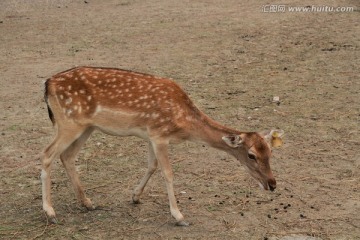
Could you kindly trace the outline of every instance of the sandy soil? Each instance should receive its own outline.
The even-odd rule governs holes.
[[[263,6],[270,3],[265,1],[209,0],[192,1],[158,0],[141,1],[137,0],[80,1],[60,0],[9,0],[0,2],[0,106],[1,110],[0,133],[0,238],[5,239],[269,239],[360,239],[360,145],[359,131],[360,109],[359,54],[359,1],[331,1],[331,6],[354,6],[356,11],[344,13],[263,13]],[[48,225],[41,207],[40,161],[39,154],[52,139],[54,132],[43,101],[43,81],[55,73],[79,65],[118,67],[172,78],[181,85],[201,109],[215,119],[229,126],[246,131],[280,128],[286,132],[285,146],[275,150],[272,166],[279,185],[274,193],[262,191],[235,159],[221,152],[193,143],[171,146],[172,163],[175,174],[175,189],[181,210],[192,225],[186,228],[176,227],[170,214],[164,181],[159,171],[153,176],[143,194],[142,205],[131,204],[131,191],[145,172],[147,149],[145,141],[135,138],[117,138],[95,132],[79,156],[77,165],[88,195],[102,209],[89,212],[78,205],[64,170],[59,161],[54,164],[52,180],[54,204],[60,224]],[[294,1],[287,1],[289,6],[326,5],[325,1]],[[280,96],[280,106],[272,102],[274,96]]]

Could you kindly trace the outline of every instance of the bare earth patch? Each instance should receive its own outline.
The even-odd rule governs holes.
[[[103,1],[37,0],[31,1],[9,0],[0,2],[0,105],[1,109],[0,134],[0,239],[7,239],[291,239],[359,239],[360,235],[360,150],[359,13],[359,1],[331,1],[331,6],[353,6],[355,11],[343,13],[328,12],[314,13],[263,13],[262,8],[269,2],[259,1],[191,1],[157,0],[145,1],[115,0]],[[131,204],[132,190],[146,171],[147,143],[137,138],[117,138],[97,133],[93,135],[79,155],[77,165],[88,195],[99,208],[89,213],[78,205],[65,172],[59,161],[55,162],[52,173],[54,205],[60,224],[49,225],[41,207],[40,153],[51,140],[54,133],[43,100],[43,81],[57,72],[81,65],[123,68],[171,78],[181,85],[201,109],[216,120],[239,130],[252,131],[280,128],[285,131],[285,146],[274,151],[272,166],[279,187],[272,193],[262,191],[235,159],[215,150],[193,143],[171,146],[171,156],[175,177],[175,191],[182,212],[192,225],[186,228],[176,227],[170,215],[164,181],[159,171],[155,173],[144,192],[140,206]],[[301,1],[287,1],[288,6],[327,5],[325,1],[316,0],[309,3]]]

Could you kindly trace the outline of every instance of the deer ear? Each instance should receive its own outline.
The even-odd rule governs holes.
[[[227,136],[223,136],[222,139],[227,145],[233,148],[239,147],[242,144],[243,140],[240,135],[229,135]]]
[[[266,141],[273,147],[280,147],[283,143],[283,141],[281,137],[284,135],[284,131],[279,129],[275,129],[277,130],[272,130],[269,132],[264,133],[263,135]]]

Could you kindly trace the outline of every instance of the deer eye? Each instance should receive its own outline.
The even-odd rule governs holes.
[[[256,160],[256,156],[254,154],[250,154],[249,152],[248,157],[248,158],[252,160]]]

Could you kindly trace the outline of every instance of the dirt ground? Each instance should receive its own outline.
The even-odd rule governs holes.
[[[351,12],[293,13],[289,12],[265,13],[261,10],[272,2],[263,1],[213,0],[186,1],[168,0],[110,0],[106,1],[92,0],[81,1],[59,0],[9,0],[0,2],[0,118],[0,239],[293,239],[360,239],[360,145],[359,16],[359,1],[331,1],[331,6],[351,6],[356,9]],[[281,127],[286,133],[284,147],[274,150],[272,167],[279,186],[274,193],[262,191],[235,159],[223,153],[195,143],[173,145],[170,150],[175,177],[175,190],[180,209],[190,223],[190,227],[176,227],[170,214],[164,181],[159,170],[155,173],[144,192],[141,205],[131,204],[132,190],[146,171],[147,143],[137,138],[116,138],[97,132],[89,140],[79,155],[77,165],[87,194],[100,209],[89,212],[78,205],[68,179],[60,162],[55,161],[52,174],[54,207],[60,224],[49,225],[41,207],[40,153],[52,139],[54,132],[43,101],[43,82],[53,74],[80,65],[116,67],[172,78],[183,87],[200,109],[221,123],[245,131],[259,131]],[[286,1],[288,6],[322,6],[328,4],[324,1],[293,1]],[[274,96],[280,97],[280,105],[272,102]]]

